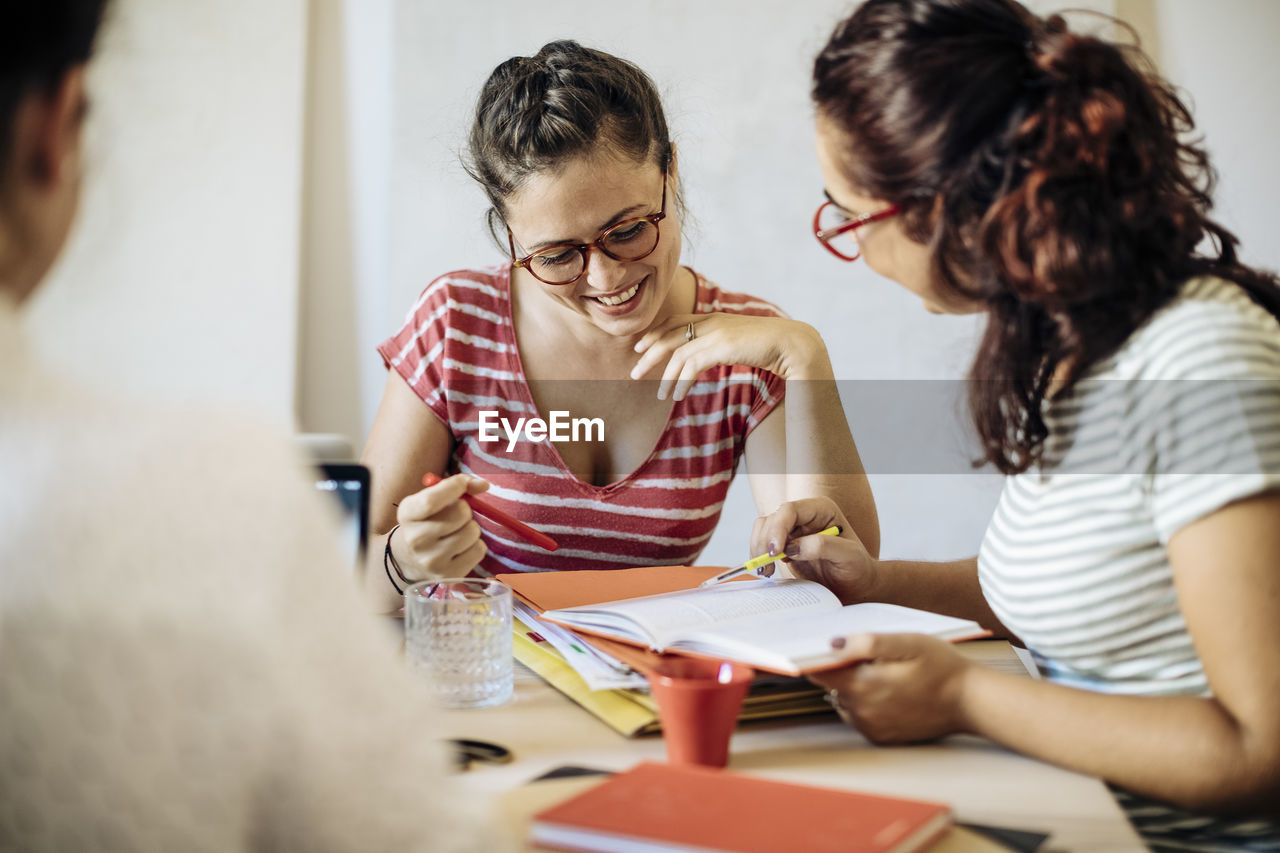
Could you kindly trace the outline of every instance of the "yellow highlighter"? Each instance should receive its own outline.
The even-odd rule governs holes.
[[[777,554],[764,554],[751,559],[740,566],[721,573],[699,584],[699,588],[715,585],[743,574],[754,571],[770,563],[786,558],[784,553]],[[836,525],[820,531],[816,535],[839,535],[842,531],[840,526]]]

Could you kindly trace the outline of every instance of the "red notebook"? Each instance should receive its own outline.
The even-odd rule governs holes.
[[[737,853],[765,853],[772,851],[819,853],[908,853],[925,849],[949,831],[954,819],[948,806],[930,802],[782,782],[709,768],[645,762],[533,817],[529,841],[545,848],[590,851],[733,851]]]

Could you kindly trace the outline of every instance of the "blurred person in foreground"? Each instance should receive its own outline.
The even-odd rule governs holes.
[[[44,0],[0,5],[0,849],[43,850],[490,850],[495,842],[450,790],[430,702],[368,618],[352,610],[354,587],[344,575],[333,522],[286,439],[228,417],[187,415],[114,399],[102,388],[77,388],[43,371],[23,346],[19,311],[59,255],[77,209],[81,174],[86,68],[106,0]]]
[[[852,536],[804,536],[841,521],[835,504],[822,499],[791,503],[757,526],[757,552],[798,535],[787,549],[796,573],[826,582],[846,602],[883,601],[969,617],[1031,649],[1044,679],[1019,678],[971,664],[940,640],[910,635],[839,638],[858,665],[817,677],[850,724],[876,742],[905,742],[968,732],[1107,781],[1149,844],[1168,850],[1280,850],[1280,329],[1280,291],[1275,276],[1240,262],[1234,237],[1210,218],[1212,173],[1187,109],[1136,49],[1070,30],[1060,16],[1042,20],[1011,0],[870,0],[839,25],[814,65],[817,151],[827,196],[815,220],[815,235],[837,257],[865,262],[940,313],[983,313],[986,328],[970,371],[969,397],[985,460],[1008,477],[977,557],[946,563],[877,560]]]

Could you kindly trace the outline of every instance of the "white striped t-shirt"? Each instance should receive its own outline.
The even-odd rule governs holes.
[[[658,444],[636,470],[616,482],[598,486],[581,480],[568,468],[552,442],[521,440],[508,452],[507,442],[480,442],[480,413],[495,410],[510,420],[539,415],[519,357],[511,311],[509,265],[450,273],[430,283],[411,310],[402,329],[378,348],[386,363],[400,375],[450,431],[456,445],[449,469],[482,477],[492,484],[484,499],[558,541],[556,552],[542,550],[483,517],[477,517],[488,551],[475,573],[485,575],[522,571],[601,569],[692,563],[712,535],[750,432],[782,401],[786,385],[778,375],[748,366],[718,366],[702,373],[685,398],[674,404]],[[722,312],[758,316],[786,316],[773,305],[749,296],[725,291],[696,274],[696,313]]]
[[[1008,479],[980,549],[978,566],[983,592],[1001,621],[1027,644],[1045,677],[1063,684],[1102,692],[1138,695],[1209,695],[1210,689],[1181,612],[1165,547],[1174,532],[1232,502],[1280,486],[1280,324],[1237,285],[1206,277],[1186,283],[1177,297],[1139,328],[1114,356],[1095,366],[1068,395],[1045,402],[1044,415],[1049,432],[1040,466]],[[1189,814],[1122,792],[1119,797],[1148,842],[1173,849],[1223,849],[1247,839],[1251,849],[1280,849],[1280,825],[1274,822],[1218,820]]]

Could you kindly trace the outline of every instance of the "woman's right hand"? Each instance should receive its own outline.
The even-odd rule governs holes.
[[[412,581],[465,576],[480,562],[487,550],[481,535],[481,528],[473,519],[470,506],[462,500],[463,495],[483,493],[490,486],[487,481],[464,474],[458,474],[408,496],[400,501],[397,512],[398,529],[391,538],[391,548],[403,576]]]
[[[683,399],[703,372],[718,365],[744,365],[768,370],[785,380],[826,379],[832,374],[825,344],[816,329],[809,324],[786,318],[710,313],[673,315],[656,328],[647,332],[635,346],[640,357],[630,374],[632,379],[643,379],[662,369],[657,398]]]
[[[757,519],[751,537],[751,554],[777,553],[781,548],[788,558],[787,566],[795,576],[821,583],[834,593],[846,604],[875,600],[875,589],[879,568],[878,560],[870,555],[835,502],[826,496],[783,503],[775,512]],[[843,531],[838,535],[813,535],[836,524]]]

